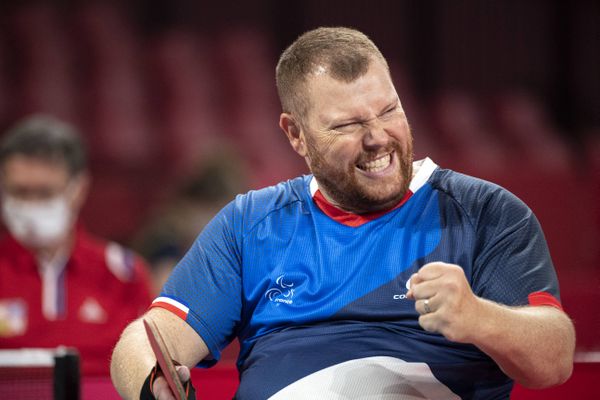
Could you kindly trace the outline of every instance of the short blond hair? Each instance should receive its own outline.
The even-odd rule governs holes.
[[[380,60],[389,71],[387,62],[375,44],[363,33],[354,29],[343,27],[322,27],[307,32],[298,37],[280,56],[276,69],[276,84],[283,112],[305,116],[310,106],[304,83],[305,84],[309,75],[317,71],[319,67],[325,68],[328,74],[335,79],[346,82],[352,82],[366,73],[372,60]]]

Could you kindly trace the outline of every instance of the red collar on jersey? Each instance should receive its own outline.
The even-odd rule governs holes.
[[[356,214],[342,210],[330,203],[323,195],[318,188],[313,197],[313,200],[320,209],[329,217],[342,224],[353,227],[358,227],[400,207],[409,200],[408,199],[414,194],[409,189],[402,199],[394,207],[384,210],[363,214]]]

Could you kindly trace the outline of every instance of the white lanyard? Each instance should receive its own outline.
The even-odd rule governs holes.
[[[39,259],[39,270],[42,281],[42,314],[49,320],[55,320],[62,316],[66,311],[66,288],[64,282],[64,277],[60,279],[67,262],[67,258],[61,254],[58,254],[51,259],[47,260]]]

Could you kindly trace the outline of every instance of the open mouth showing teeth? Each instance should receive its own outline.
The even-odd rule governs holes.
[[[383,170],[388,167],[391,163],[391,153],[372,161],[366,162],[361,164],[357,164],[357,167],[362,170],[368,172],[378,172]]]

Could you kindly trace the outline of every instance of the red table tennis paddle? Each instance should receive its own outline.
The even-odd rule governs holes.
[[[178,375],[174,364],[162,337],[154,321],[143,319],[144,326],[150,343],[159,365],[170,388],[177,400],[186,400],[187,397],[181,381]]]

